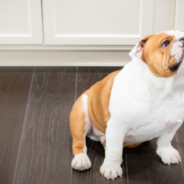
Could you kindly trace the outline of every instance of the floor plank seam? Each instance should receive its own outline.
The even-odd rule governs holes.
[[[13,179],[13,183],[11,184],[15,184],[15,180],[17,168],[19,157],[20,149],[22,140],[22,136],[25,124],[26,118],[28,113],[28,109],[29,107],[28,106],[30,98],[32,88],[34,76],[35,66],[33,69],[32,75],[31,82],[30,86],[29,91],[27,102],[25,113],[23,123],[21,135],[19,145],[17,157],[16,162],[14,174]]]
[[[177,132],[175,138],[176,136],[176,140],[177,150],[179,149],[178,143]],[[183,175],[183,180],[184,178],[184,172],[182,163],[179,163],[181,167]]]
[[[75,88],[75,100],[76,102],[77,94],[77,86],[78,74],[78,67],[76,67],[76,75]]]
[[[125,148],[125,154],[126,162],[126,166],[127,178],[127,184],[129,184],[128,169],[127,156],[127,150]]]
[[[75,81],[76,79],[75,84],[75,90],[74,103],[75,103],[77,96],[77,89],[78,75],[78,68],[76,65],[76,77]],[[72,183],[72,181],[73,169],[71,166],[70,179],[70,184]],[[71,162],[73,158],[73,155],[71,155]]]

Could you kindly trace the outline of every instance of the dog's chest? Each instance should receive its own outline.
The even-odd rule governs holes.
[[[142,142],[153,139],[153,138],[158,137],[169,130],[172,130],[174,128],[184,120],[184,94],[181,89],[172,93],[166,97],[154,95],[150,93],[149,89],[143,89],[137,93],[136,92],[137,88],[133,88],[130,90],[120,89],[118,86],[119,90],[115,89],[111,96],[110,110],[112,116],[116,116],[117,119],[121,120],[121,124],[117,126],[125,126],[128,130],[125,136],[125,142]],[[126,87],[128,88],[128,86],[123,86]]]
[[[183,121],[184,117],[184,103],[182,107],[181,104],[174,103],[171,107],[167,102],[164,104],[160,105],[150,108],[146,105],[142,105],[139,110],[135,111],[137,110],[132,111],[132,116],[133,118],[129,119],[131,118],[126,117],[129,124],[129,129],[126,135],[125,139],[129,142],[141,142],[153,139],[153,138],[158,137],[169,130],[171,130],[174,128]],[[149,109],[143,109],[147,107]]]
[[[171,103],[166,103],[161,105],[163,105],[162,107],[160,104],[160,107],[156,105],[155,107],[150,108],[146,105],[142,105],[139,110],[136,111],[135,109],[129,115],[133,116],[131,117],[133,118],[126,117],[129,124],[129,128],[127,133],[125,139],[128,142],[142,142],[150,140],[156,137],[158,137],[169,130],[172,130],[182,122],[184,118],[184,103],[182,107],[181,104],[176,104],[176,103],[171,106],[169,104]],[[143,109],[147,107],[149,109]],[[121,123],[125,123],[123,122],[125,119]]]

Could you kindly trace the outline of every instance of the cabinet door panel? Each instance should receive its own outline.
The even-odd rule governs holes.
[[[175,23],[175,28],[177,29],[184,30],[184,0],[176,0],[176,8]]]
[[[155,0],[154,7],[154,33],[165,31],[169,30],[174,29],[175,15],[175,10],[176,0]]]
[[[153,20],[154,0],[113,0],[76,0],[43,0],[44,29],[44,39],[46,45],[132,45],[138,42],[142,38],[147,35],[152,33],[153,29]]]
[[[42,30],[41,9],[41,0],[0,0],[0,44],[41,44],[43,39],[42,38]]]

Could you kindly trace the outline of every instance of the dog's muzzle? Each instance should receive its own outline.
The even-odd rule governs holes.
[[[184,37],[183,37],[178,40],[182,43],[182,44],[184,48]]]

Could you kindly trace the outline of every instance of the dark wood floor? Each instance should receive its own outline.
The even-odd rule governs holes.
[[[124,149],[124,161],[122,166],[124,171],[123,177],[110,182],[100,175],[99,170],[104,158],[104,151],[100,143],[87,139],[88,154],[92,162],[92,167],[89,171],[79,172],[71,169],[72,152],[71,147],[71,139],[69,127],[69,116],[72,106],[79,95],[97,81],[101,79],[113,71],[120,69],[120,67],[62,67],[52,68],[0,68],[0,184],[103,184],[107,183],[122,184],[184,184],[183,170],[184,164],[184,124],[178,131],[173,141],[173,145],[178,149],[181,155],[183,162],[182,164],[168,166],[163,164],[155,153],[156,147],[156,140],[144,143],[137,148],[129,149]]]

